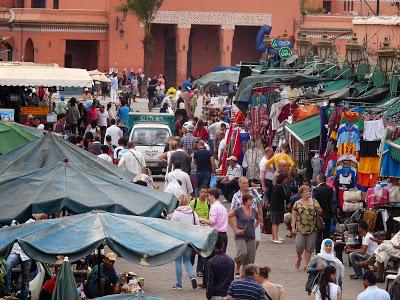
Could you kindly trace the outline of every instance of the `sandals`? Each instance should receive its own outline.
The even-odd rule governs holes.
[[[295,264],[295,268],[298,269],[300,268],[301,263],[301,259],[299,260],[297,260]]]

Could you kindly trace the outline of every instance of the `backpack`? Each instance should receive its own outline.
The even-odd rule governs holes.
[[[197,204],[198,198],[195,198],[194,202],[195,200],[193,210],[195,210],[197,206]],[[207,202],[208,208],[209,211],[210,209],[210,204],[211,203]]]

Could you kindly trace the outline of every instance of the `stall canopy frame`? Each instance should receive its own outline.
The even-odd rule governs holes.
[[[317,137],[320,135],[320,115],[316,115],[309,118],[302,120],[299,121],[295,123],[291,124],[285,126],[286,130],[297,140],[303,145],[308,141]]]

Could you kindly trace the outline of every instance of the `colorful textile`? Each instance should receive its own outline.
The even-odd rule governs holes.
[[[389,203],[389,190],[385,188],[384,187],[381,191],[381,195],[377,194],[375,188],[369,188],[367,192],[365,201],[366,201],[368,208],[379,208],[381,205]]]
[[[343,111],[341,107],[335,107],[332,112],[329,119],[328,124],[328,128],[331,130],[337,130],[337,129],[340,124],[342,113]]]
[[[353,124],[357,125],[359,130],[363,130],[364,128],[364,124],[362,115],[360,113],[351,111],[345,111],[347,112],[343,112],[342,115],[340,123],[342,124],[346,123],[347,124]]]
[[[282,123],[283,121],[287,120],[289,116],[293,115],[295,111],[299,106],[297,104],[293,103],[289,103],[289,104],[284,105],[281,110],[280,114],[278,116],[278,121]]]
[[[315,104],[309,104],[305,105],[302,105],[295,109],[293,113],[293,119],[294,121],[298,121],[315,115],[319,113],[319,110],[317,105]]]
[[[389,177],[400,178],[400,162],[396,160],[395,160],[391,157],[390,152],[391,146],[389,145],[385,142],[383,151],[382,156],[381,166],[380,175],[382,177]]]
[[[375,186],[375,185],[379,180],[379,174],[367,174],[361,173],[359,172],[357,176],[357,184],[358,186],[365,187],[369,188]]]
[[[360,134],[357,132],[352,131],[348,131],[340,134],[338,139],[337,146],[338,147],[343,143],[352,143],[356,144],[356,151],[359,151],[360,149]]]
[[[379,172],[379,157],[360,157],[358,168],[358,172],[368,174],[378,174]]]
[[[354,143],[348,143],[344,142],[338,146],[338,155],[340,156],[348,154],[351,155],[356,155],[356,144]]]

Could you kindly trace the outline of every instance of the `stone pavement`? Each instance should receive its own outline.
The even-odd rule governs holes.
[[[270,277],[271,281],[284,285],[286,300],[301,299],[310,299],[304,289],[307,278],[305,271],[295,269],[294,264],[296,257],[294,239],[289,239],[282,244],[278,245],[271,243],[271,236],[262,234],[260,246],[257,251],[256,262],[259,266],[268,266],[272,269]],[[117,272],[133,271],[145,279],[145,292],[153,295],[162,297],[168,300],[182,300],[187,299],[196,300],[205,299],[205,290],[200,288],[193,290],[186,272],[183,271],[183,290],[173,290],[172,287],[175,283],[175,267],[174,263],[156,267],[146,267],[133,264],[123,259],[119,259],[116,264]],[[356,299],[357,296],[363,289],[361,280],[350,280],[348,276],[354,272],[348,266],[347,255],[344,255],[346,270],[343,289],[344,299]],[[234,258],[236,251],[232,233],[230,230],[227,254]],[[286,236],[286,230],[281,225],[280,232],[281,236]],[[201,278],[198,278],[198,282],[201,282]],[[384,285],[380,283],[380,288]],[[135,237],[133,232],[132,238]]]

